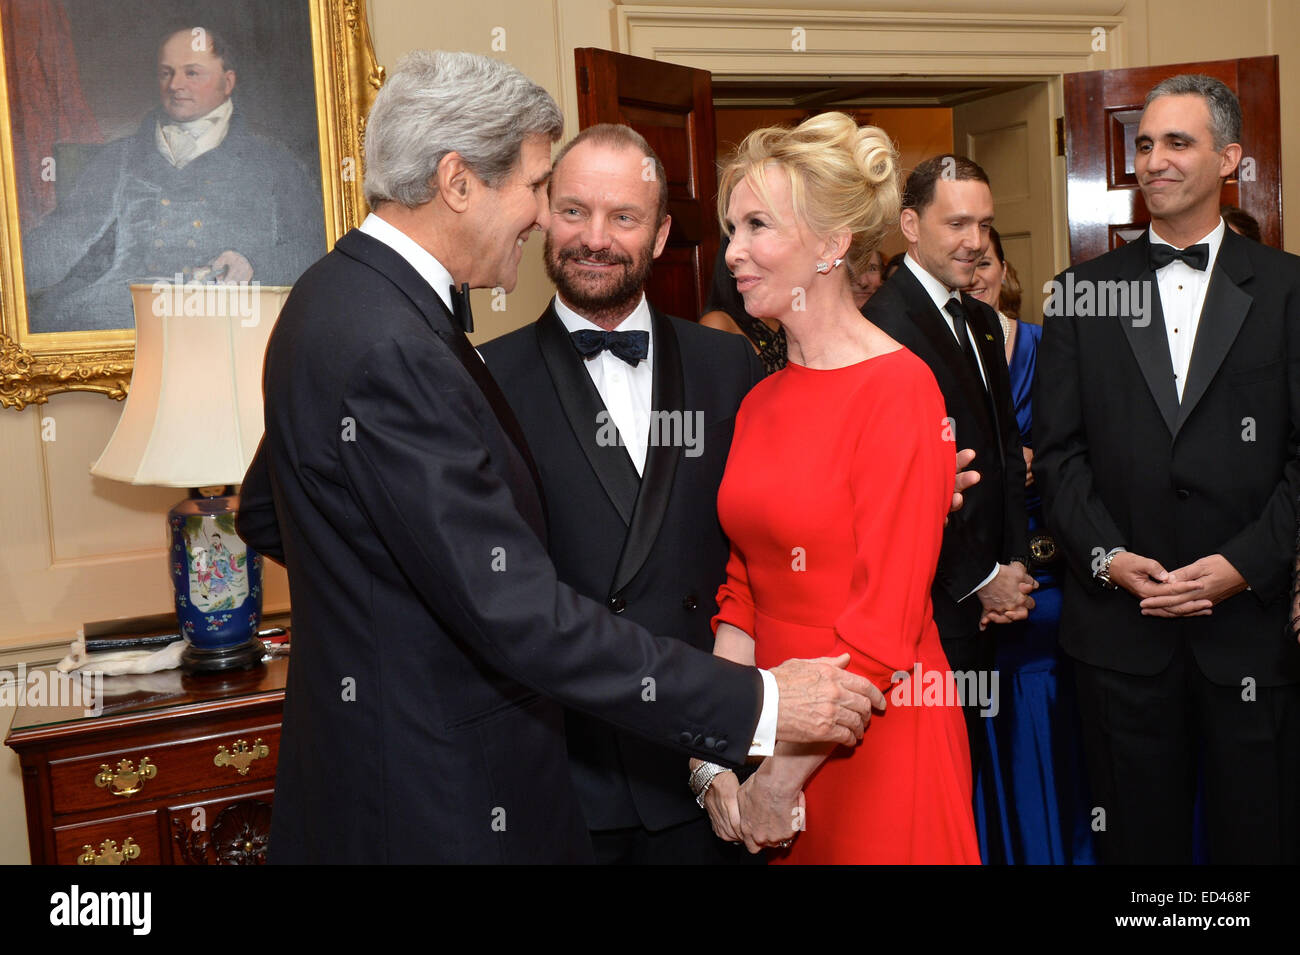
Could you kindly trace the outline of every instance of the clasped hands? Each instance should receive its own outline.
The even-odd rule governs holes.
[[[733,771],[717,774],[702,800],[716,835],[727,842],[743,842],[750,853],[758,853],[762,848],[788,845],[804,827],[805,802],[803,793],[799,787],[790,788],[776,783],[771,773],[765,771],[771,764],[770,758],[742,785]]]
[[[1246,589],[1247,582],[1222,554],[1213,554],[1171,571],[1166,571],[1158,561],[1127,551],[1119,551],[1113,558],[1108,572],[1113,583],[1139,598],[1142,615],[1171,618],[1211,615],[1214,605]]]
[[[1003,624],[1026,619],[1030,610],[1034,608],[1035,602],[1030,595],[1039,585],[1020,561],[1012,561],[1008,564],[999,564],[997,573],[991,581],[976,592],[984,610],[979,621],[979,629],[984,631],[989,623]]]
[[[874,711],[883,711],[887,702],[882,691],[865,677],[848,672],[849,654],[833,658],[786,661],[770,670],[779,688],[776,740],[790,753],[793,744],[806,744],[814,762],[803,756],[803,765],[808,773],[836,744],[856,745],[861,739]],[[774,759],[767,759],[742,787],[734,772],[718,773],[702,799],[716,834],[725,841],[744,842],[749,851],[758,852],[762,847],[786,844],[803,828],[803,775],[787,771],[800,757],[783,757],[785,772],[777,773]]]

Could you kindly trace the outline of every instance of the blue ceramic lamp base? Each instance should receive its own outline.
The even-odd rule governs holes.
[[[239,499],[232,486],[221,488],[191,489],[190,496],[169,511],[171,570],[179,625],[189,644],[182,654],[181,669],[187,673],[216,672],[260,666],[264,648],[256,637],[262,616],[262,558],[239,538],[234,528]]]

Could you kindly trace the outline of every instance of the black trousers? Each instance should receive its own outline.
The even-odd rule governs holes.
[[[743,845],[724,842],[715,835],[706,813],[701,809],[701,818],[654,832],[642,827],[590,831],[596,863],[604,865],[727,865],[761,864],[765,862],[763,854],[751,855]]]
[[[1193,857],[1193,820],[1198,774],[1203,774],[1209,861],[1214,864],[1300,863],[1300,686],[1256,687],[1214,685],[1202,674],[1188,646],[1184,642],[1165,671],[1155,676],[1138,676],[1074,662],[1088,772],[1094,803],[1093,824],[1102,861],[1113,864],[1191,864]]]

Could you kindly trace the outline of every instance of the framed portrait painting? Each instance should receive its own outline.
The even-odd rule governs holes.
[[[373,56],[362,0],[0,0],[0,310],[0,406],[21,408],[62,391],[94,391],[121,399],[129,388],[134,346],[132,283],[220,281],[288,285],[363,216],[361,153],[366,112],[384,77]]]

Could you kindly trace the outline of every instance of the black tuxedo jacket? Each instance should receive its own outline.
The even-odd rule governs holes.
[[[716,516],[716,499],[731,441],[735,414],[743,397],[764,372],[747,340],[652,311],[653,331],[652,411],[667,416],[652,424],[651,435],[674,436],[674,415],[702,423],[694,448],[665,442],[648,448],[643,477],[638,475],[625,448],[598,440],[598,416],[606,408],[553,306],[537,322],[483,345],[482,354],[505,393],[535,453],[548,507],[549,549],[561,581],[656,633],[666,633],[708,652],[713,646],[710,619],[716,611],[715,593],[724,581],[729,548]],[[655,831],[702,815],[686,785],[686,762],[677,751],[625,733],[575,711],[567,715],[569,749],[575,784],[591,829],[643,826]]]
[[[569,776],[561,705],[585,711],[687,754],[743,764],[762,703],[759,673],[700,653],[679,641],[655,636],[559,583],[544,546],[543,508],[517,424],[490,375],[432,289],[396,251],[354,230],[297,282],[270,338],[264,375],[266,434],[245,480],[238,527],[245,541],[288,567],[295,633],[283,721],[270,852],[273,860],[299,862],[541,862],[591,859],[589,838]],[[656,680],[656,703],[642,700],[646,677]]]
[[[973,467],[982,479],[964,494],[964,508],[948,517],[932,594],[935,620],[945,640],[977,634],[981,607],[977,595],[962,599],[988,576],[994,565],[1027,556],[1028,550],[1024,484],[1026,472],[1012,399],[1003,338],[995,311],[964,293],[961,299],[989,382],[995,420],[991,420],[983,384],[969,366],[951,328],[910,268],[903,267],[870,298],[863,311],[867,318],[926,362],[936,378],[954,429],[957,448],[977,451]]]
[[[1290,566],[1293,561],[1300,472],[1296,457],[1300,402],[1300,259],[1240,237],[1229,229],[1223,238],[1204,301],[1182,401],[1178,400],[1156,276],[1150,269],[1147,235],[1058,276],[1063,314],[1046,317],[1034,394],[1035,472],[1045,503],[1045,514],[1072,569],[1065,582],[1061,642],[1068,653],[1085,662],[1131,674],[1150,675],[1165,669],[1179,640],[1188,641],[1202,672],[1216,683],[1238,685],[1247,676],[1264,685],[1300,680],[1300,650],[1285,628]],[[1252,588],[1215,606],[1212,616],[1174,620],[1141,616],[1136,599],[1125,591],[1103,590],[1092,576],[1100,555],[1120,545],[1171,570],[1221,552]],[[1111,289],[1096,282],[1144,283],[1152,308],[1145,314],[1095,315],[1071,315],[1087,306],[1079,297],[1085,287],[1102,290],[1110,308]]]

